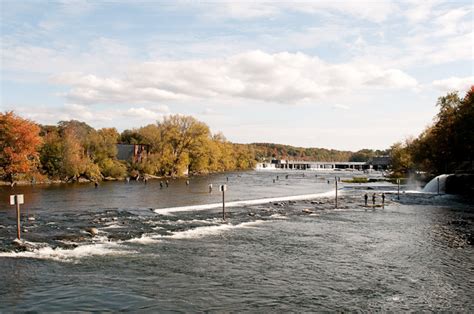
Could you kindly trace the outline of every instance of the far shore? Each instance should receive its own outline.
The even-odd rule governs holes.
[[[95,183],[96,181],[81,177],[77,180],[71,181],[72,180],[65,181],[67,180],[52,179],[42,180],[38,180],[34,182],[30,180],[22,180],[14,181],[14,186],[42,185],[52,185],[80,183],[80,184]],[[227,171],[226,171],[222,172],[192,173],[194,174],[179,176],[158,176],[149,174],[141,175],[139,181],[143,182],[144,175],[147,180],[174,179],[183,178],[189,178],[195,176],[203,176],[220,173],[226,173]],[[123,181],[126,181],[127,177],[118,178],[110,177],[106,177],[97,182]],[[12,183],[8,181],[4,181],[0,180],[0,186],[12,186]],[[136,181],[136,177],[129,176],[130,181]],[[236,170],[232,171],[227,172],[233,172],[248,171],[250,170]]]

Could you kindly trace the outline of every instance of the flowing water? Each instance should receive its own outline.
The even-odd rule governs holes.
[[[353,177],[353,173],[275,172],[243,172],[192,178],[187,186],[184,180],[170,180],[169,187],[160,188],[159,181],[102,183],[96,190],[91,184],[0,188],[0,231],[0,311],[87,311],[98,310],[167,311],[266,311],[379,310],[437,310],[472,311],[474,286],[473,213],[472,204],[461,202],[455,197],[418,193],[403,193],[399,202],[395,194],[396,187],[388,183],[354,184],[339,183],[340,207],[334,210],[334,176]],[[5,202],[12,193],[26,194],[22,217],[26,250],[16,247],[11,240],[16,237],[15,210]],[[377,192],[376,201],[379,205],[382,191],[387,195],[385,208],[364,207],[363,194]],[[222,220],[219,203],[223,197],[216,186],[225,183],[229,186],[225,196],[229,205],[226,222]],[[98,228],[98,235],[92,236],[84,230],[89,227]],[[210,182],[215,187],[211,194],[207,189]]]
[[[446,182],[447,178],[451,175],[447,174],[443,174],[434,178],[426,184],[424,188],[423,187],[423,192],[430,193],[445,193],[446,189]]]

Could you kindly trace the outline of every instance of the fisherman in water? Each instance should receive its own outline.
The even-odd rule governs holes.
[[[364,198],[365,202],[365,206],[368,206],[368,195],[369,194],[365,193]]]

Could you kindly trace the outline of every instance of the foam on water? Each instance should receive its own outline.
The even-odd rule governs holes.
[[[129,251],[120,250],[119,244],[111,242],[112,243],[100,243],[84,245],[79,246],[73,249],[54,248],[47,246],[35,249],[31,251],[17,252],[4,252],[0,253],[0,257],[25,258],[43,259],[60,261],[63,262],[70,262],[82,258],[91,256],[112,255],[116,255],[130,253]]]
[[[102,229],[114,229],[125,228],[123,227],[125,226],[121,225],[114,223],[115,224],[111,224],[101,228]]]
[[[273,214],[269,217],[271,218],[276,219],[288,219],[288,217],[282,215],[277,213],[278,214]]]
[[[161,242],[161,240],[159,239],[161,236],[149,234],[142,234],[140,238],[133,238],[126,241],[124,242],[132,243],[145,244],[149,244]]]
[[[226,202],[226,208],[233,207],[239,207],[249,205],[256,205],[274,202],[289,201],[303,200],[307,200],[325,197],[329,197],[334,195],[336,193],[334,191],[330,191],[324,193],[289,196],[251,200],[240,201]],[[222,203],[212,203],[214,204],[195,205],[178,207],[164,208],[155,209],[154,212],[160,214],[165,215],[169,215],[170,213],[188,211],[196,211],[220,208],[222,207]]]
[[[239,228],[246,228],[254,226],[261,224],[265,222],[264,220],[257,220],[255,221],[242,223],[237,225],[228,224],[224,224],[211,226],[207,226],[199,227],[179,232],[175,232],[170,236],[164,236],[162,237],[177,239],[188,239],[204,237],[204,236],[217,234],[229,230]]]

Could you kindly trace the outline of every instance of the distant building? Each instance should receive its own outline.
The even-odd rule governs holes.
[[[328,162],[314,161],[286,160],[280,160],[274,159],[269,162],[265,162],[257,164],[256,170],[271,170],[278,169],[301,170],[368,170],[372,169],[378,171],[389,170],[391,160],[389,156],[380,156],[378,157],[374,157],[366,162],[359,162],[337,161]]]
[[[383,170],[387,170],[390,166],[391,160],[390,156],[379,156],[371,158],[367,161],[367,163],[370,167],[370,168],[378,171]]]
[[[136,162],[141,162],[148,155],[149,149],[149,145],[143,144],[117,144],[117,159],[120,160]]]
[[[274,170],[276,169],[275,164],[266,162],[256,163],[256,170]]]

